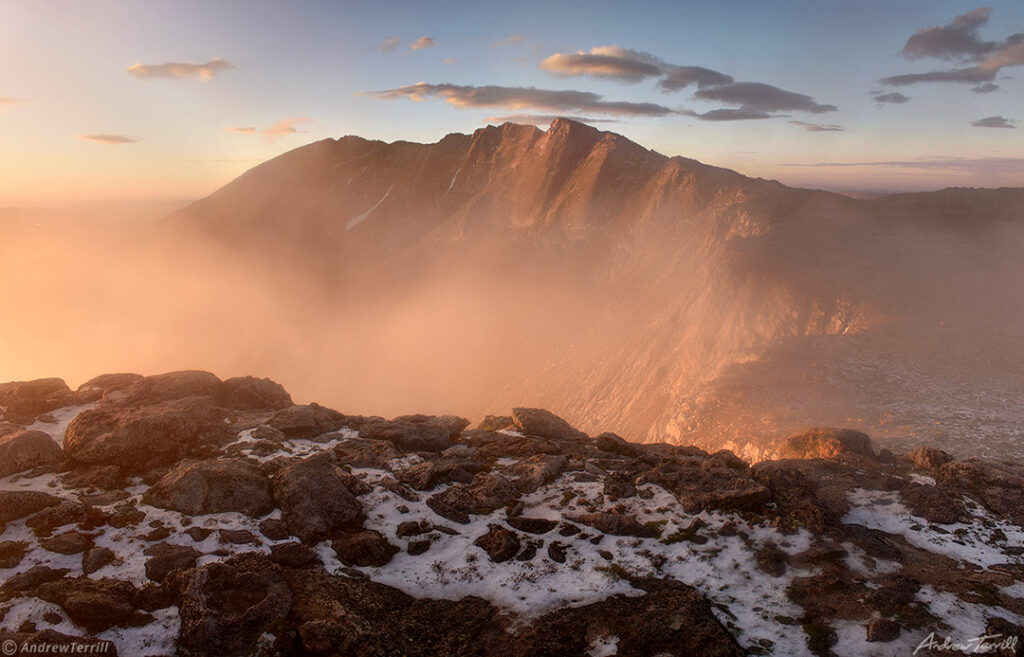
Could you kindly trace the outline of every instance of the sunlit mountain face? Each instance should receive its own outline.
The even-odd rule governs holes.
[[[188,361],[228,374],[255,367],[284,382],[298,395],[382,415],[457,410],[472,416],[496,413],[521,399],[562,412],[585,430],[612,429],[637,440],[728,447],[754,460],[772,454],[776,438],[813,424],[855,426],[897,446],[926,443],[985,453],[1017,448],[1020,383],[1022,298],[1003,289],[1021,279],[1021,190],[951,190],[864,200],[793,188],[643,148],[621,136],[559,118],[546,130],[510,123],[446,137],[435,144],[387,143],[350,137],[313,142],[256,167],[222,189],[154,223],[73,240],[24,226],[17,229],[42,241],[26,251],[24,239],[4,257],[11,304],[58,318],[41,328],[8,327],[9,362],[18,363],[20,353],[44,354],[37,364],[67,359],[73,369],[167,369]],[[67,358],[77,339],[91,347]],[[28,264],[38,257],[49,258],[42,271]]]

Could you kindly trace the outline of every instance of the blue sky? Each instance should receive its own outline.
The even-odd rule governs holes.
[[[570,111],[528,107],[476,107],[468,91],[487,86],[595,93],[605,102],[654,104],[670,112],[656,116],[578,110],[578,114],[607,121],[596,124],[669,155],[683,155],[794,185],[844,189],[933,189],[951,185],[1024,185],[1024,88],[1024,65],[1006,64],[994,78],[998,90],[980,94],[962,82],[921,83],[898,87],[879,83],[885,77],[969,67],[1015,47],[1010,36],[1024,31],[1024,3],[995,3],[971,29],[987,53],[900,54],[909,38],[921,29],[947,25],[982,5],[930,0],[863,3],[781,2],[726,3],[248,2],[0,1],[0,206],[105,199],[194,198],[207,194],[260,161],[313,140],[352,134],[387,140],[435,141],[449,132],[471,132],[494,116],[574,114]],[[717,96],[723,87],[690,85],[666,94],[655,74],[633,81],[540,66],[553,55],[571,56],[617,45],[618,61],[649,57],[656,68],[702,67],[740,82],[752,82],[808,97],[820,111],[757,107],[772,118],[712,122],[715,112],[755,106],[696,98],[697,92]],[[217,57],[231,64],[203,78],[201,67],[160,78],[166,63],[207,64]],[[908,102],[879,104],[871,92],[905,94]],[[436,91],[416,102],[407,88],[422,81]],[[365,92],[406,89],[386,99]],[[411,49],[420,37],[430,37],[432,46]],[[390,36],[399,38],[391,51],[380,48]]]

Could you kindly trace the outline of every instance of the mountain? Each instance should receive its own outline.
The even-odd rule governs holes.
[[[820,191],[795,189],[680,157],[664,157],[618,135],[559,118],[546,131],[510,123],[446,137],[434,144],[386,143],[353,137],[315,142],[257,166],[217,192],[168,217],[163,226],[248,254],[264,270],[303,274],[303,287],[336,316],[323,327],[313,310],[295,322],[308,321],[313,349],[339,376],[314,366],[301,378],[282,376],[305,395],[383,413],[459,408],[480,416],[524,401],[556,409],[584,429],[609,428],[638,440],[728,446],[754,459],[772,453],[773,441],[809,423],[854,426],[903,446],[927,441],[955,451],[1020,449],[1024,412],[1016,402],[1024,391],[1022,268],[1024,189],[960,189],[859,200]]]
[[[782,460],[749,465],[727,451],[712,453],[694,447],[630,442],[610,432],[591,437],[545,409],[517,408],[476,426],[457,416],[410,415],[393,419],[345,414],[316,404],[295,405],[285,388],[271,380],[245,376],[222,380],[208,372],[184,371],[145,377],[135,374],[102,374],[72,391],[61,379],[0,383],[0,642],[6,651],[210,657],[318,655],[511,656],[877,656],[950,653],[947,642],[980,641],[993,652],[1014,653],[1024,628],[1024,467],[1018,461],[960,459],[926,446],[906,455],[882,451],[858,431],[820,428],[802,431],[781,442]]]

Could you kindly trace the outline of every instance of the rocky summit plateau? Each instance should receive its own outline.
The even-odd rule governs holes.
[[[0,385],[0,641],[27,654],[31,646],[90,646],[123,656],[355,655],[360,656],[695,655],[879,655],[958,654],[941,643],[990,636],[1009,654],[1018,649],[1024,613],[1024,465],[999,459],[956,458],[929,446],[902,455],[877,447],[866,434],[848,429],[814,428],[778,438],[779,458],[750,464],[731,453],[663,443],[638,443],[611,433],[587,435],[548,410],[520,408],[473,423],[458,416],[412,415],[390,419],[342,413],[316,404],[296,405],[281,384],[249,376],[222,380],[207,372],[183,371],[154,376],[100,375],[73,391],[59,378]]]

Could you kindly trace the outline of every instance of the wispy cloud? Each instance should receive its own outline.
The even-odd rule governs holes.
[[[427,36],[422,36],[410,45],[410,50],[415,51],[436,46],[437,44],[434,38]]]
[[[922,83],[939,83],[943,82],[975,84],[974,90],[980,93],[991,92],[999,87],[993,83],[1002,68],[1024,65],[1024,33],[1015,33],[1001,41],[991,41],[981,38],[977,31],[989,21],[991,8],[982,7],[956,17],[949,25],[921,29],[910,37],[900,53],[903,57],[914,60],[928,58],[959,62],[959,66],[929,72],[903,74],[882,78],[881,83],[891,86],[903,86]]]
[[[298,133],[304,133],[308,131],[300,129],[295,125],[312,121],[312,119],[305,117],[290,117],[276,122],[270,126],[263,128],[258,128],[254,126],[238,127],[230,127],[225,129],[225,131],[243,134],[256,135],[262,135],[269,144],[283,137]]]
[[[889,93],[876,93],[871,96],[879,105],[892,104],[902,104],[908,102],[911,98],[899,92],[893,92]]]
[[[741,109],[716,109],[701,113],[690,110],[681,110],[681,114],[702,120],[720,122],[729,121],[756,120],[776,118],[776,115],[767,112],[761,111]]]
[[[124,135],[100,133],[95,133],[91,134],[85,134],[77,135],[78,139],[95,143],[110,145],[119,145],[137,143],[141,141],[139,137]]]
[[[971,123],[971,126],[985,128],[1015,128],[1014,121],[998,115],[979,119]]]
[[[460,108],[501,108],[507,110],[534,110],[550,112],[580,112],[622,116],[664,116],[677,113],[670,108],[656,104],[605,100],[603,96],[590,92],[567,90],[549,90],[530,87],[479,86],[421,83],[387,90],[366,92],[366,95],[385,100],[405,98],[415,101],[420,101],[432,97],[440,98],[450,105]]]
[[[28,101],[24,99],[0,96],[0,113],[6,113],[10,107],[18,105],[23,104]]]
[[[611,45],[573,53],[556,53],[541,61],[539,68],[560,77],[586,76],[635,83],[648,79],[657,79],[659,87],[666,92],[674,92],[696,86],[695,99],[712,101],[735,107],[716,109],[701,113],[687,110],[682,113],[709,121],[755,120],[779,116],[779,112],[792,111],[814,113],[830,112],[838,109],[833,105],[819,103],[807,95],[788,91],[772,85],[758,82],[736,82],[733,76],[701,66],[683,66],[672,64],[650,53]]]
[[[204,64],[174,62],[158,64],[135,64],[126,69],[129,74],[138,79],[182,79],[195,78],[205,81],[210,80],[222,71],[236,69],[234,65],[220,58],[214,58]]]
[[[448,57],[443,60],[446,65],[452,65],[450,66],[458,65],[459,61],[455,58]]]
[[[1000,89],[1000,86],[994,83],[988,82],[975,86],[972,90],[973,92],[981,94],[994,92]]]
[[[812,123],[796,120],[790,120],[789,123],[795,125],[803,127],[810,132],[833,132],[844,131],[844,129],[841,125],[833,124],[820,124]]]
[[[380,52],[389,52],[395,50],[400,45],[401,39],[399,36],[390,36],[386,38],[379,44],[378,48]]]
[[[506,46],[517,45],[523,43],[526,39],[525,35],[519,34],[515,34],[492,43],[490,47],[495,48]]]
[[[665,76],[659,81],[659,85],[666,91],[677,91],[692,85],[702,88],[719,85],[725,85],[735,82],[733,77],[708,68],[696,66],[668,66],[665,71]]]
[[[980,158],[936,157],[911,160],[847,162],[787,163],[782,165],[788,167],[808,167],[812,168],[829,167],[854,168],[867,167],[900,168],[908,169],[982,173],[1024,173],[1024,158],[999,158],[995,157]]]
[[[546,125],[560,118],[566,118],[578,122],[591,124],[610,123],[616,123],[618,119],[606,118],[600,118],[577,116],[562,116],[549,114],[545,115],[529,114],[511,114],[502,116],[492,116],[485,119],[482,123],[499,124],[508,122],[521,124],[536,125]]]
[[[977,34],[978,29],[988,21],[991,14],[991,7],[981,7],[956,17],[949,25],[921,29],[909,38],[900,53],[905,57],[912,59],[931,57],[949,60],[970,56],[983,55],[992,51],[996,46],[995,42],[983,41]]]
[[[740,110],[760,112],[801,111],[815,114],[836,111],[837,106],[817,103],[810,96],[784,90],[764,83],[738,82],[729,84],[700,89],[694,94],[695,98],[718,101],[727,104],[740,106]]]
[[[602,78],[609,78],[627,82],[638,82],[646,78],[659,77],[663,74],[663,63],[652,55],[612,45],[592,48],[589,52],[565,53],[556,53],[541,61],[540,68],[550,73],[563,77],[581,76],[585,75]]]

